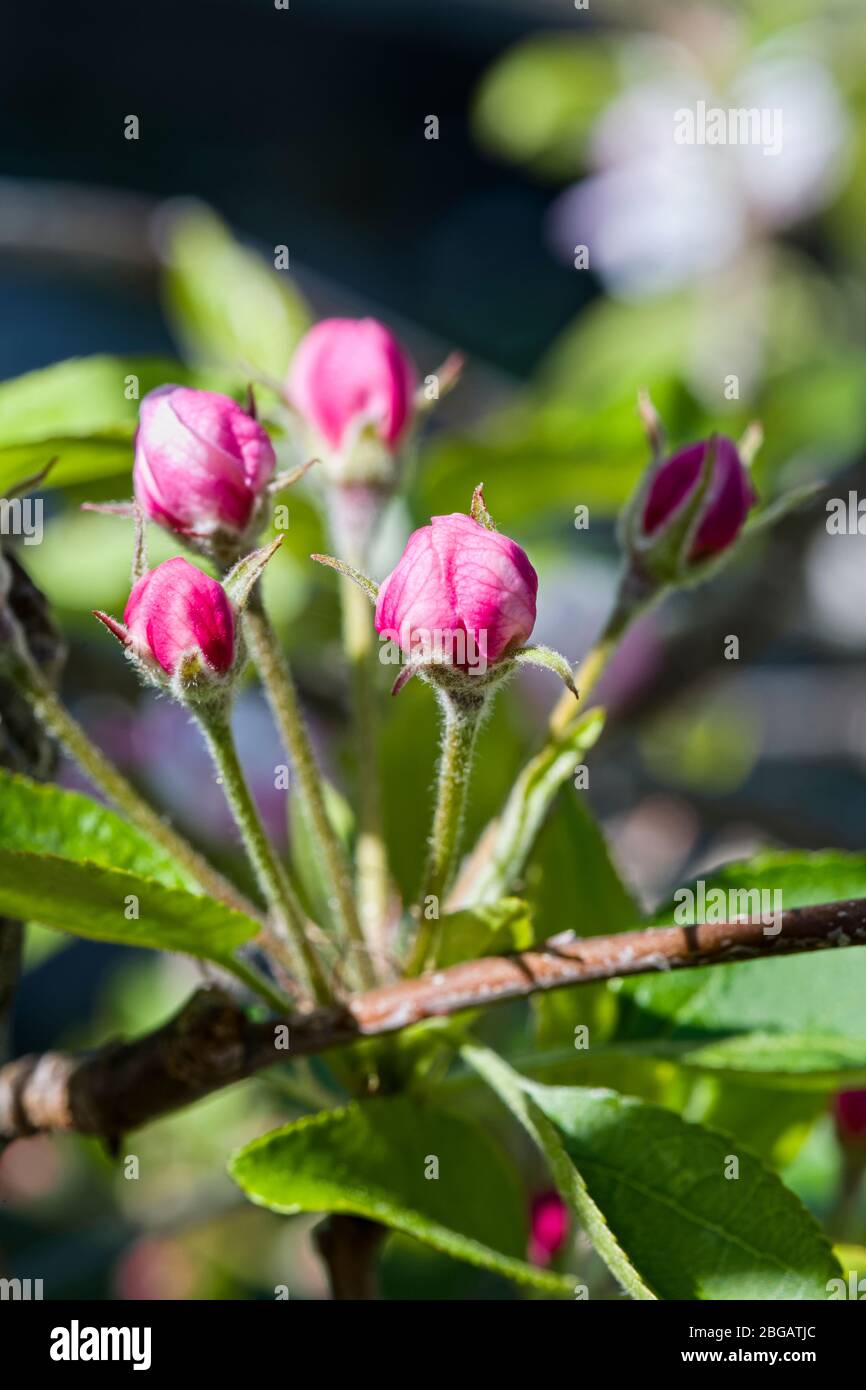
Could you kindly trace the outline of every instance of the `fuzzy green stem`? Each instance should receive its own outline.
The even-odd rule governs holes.
[[[306,937],[304,913],[285,871],[272,846],[251,794],[238,758],[227,709],[223,707],[204,705],[194,711],[223,786],[223,790],[243,840],[263,894],[271,907],[281,930],[281,936],[290,951],[291,969],[304,989],[313,992],[318,1002],[331,1002],[333,994],[320,961]]]
[[[385,930],[389,912],[390,878],[384,831],[379,754],[379,720],[376,684],[376,646],[368,596],[352,580],[340,579],[343,642],[349,669],[352,695],[355,744],[357,749],[359,826],[355,854],[357,894],[361,917],[366,936],[383,957],[386,951]],[[331,488],[328,499],[328,522],[336,553],[356,570],[367,572],[370,546],[380,522],[387,495],[373,486],[351,485]]]
[[[444,723],[437,782],[437,796],[419,907],[420,924],[407,969],[409,975],[418,975],[428,964],[439,928],[439,912],[456,869],[475,742],[485,703],[484,697],[465,701],[448,692],[439,691]],[[437,916],[427,916],[432,910]]]
[[[373,645],[369,603],[363,593],[351,581],[341,580],[344,644],[350,669],[358,764],[359,828],[356,845],[356,865],[358,898],[363,921],[369,937],[381,947],[383,926],[387,917],[389,896],[388,886],[389,876],[384,834],[380,788],[379,745],[379,722],[376,691],[373,678],[375,653]]]
[[[245,628],[250,651],[259,673],[275,720],[297,776],[299,793],[310,822],[316,847],[323,867],[332,884],[338,921],[346,937],[355,948],[354,955],[358,978],[364,987],[372,987],[376,980],[354,899],[349,863],[327,812],[323,791],[323,782],[302,716],[294,682],[257,590],[252,597],[245,616]]]
[[[93,743],[83,729],[65,708],[35,666],[30,661],[22,661],[15,673],[16,682],[29,699],[35,715],[45,730],[61,744],[90,780],[128,820],[177,861],[206,893],[257,920],[261,915],[252,904],[151,807]]]

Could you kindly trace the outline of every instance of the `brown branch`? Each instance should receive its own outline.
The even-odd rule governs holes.
[[[332,1298],[336,1300],[371,1301],[378,1299],[376,1258],[386,1232],[384,1227],[378,1223],[351,1215],[334,1213],[315,1229],[315,1244],[327,1267]]]
[[[470,961],[424,976],[357,995],[340,1008],[322,1009],[285,1021],[253,1022],[233,1000],[216,988],[199,992],[158,1031],[128,1043],[112,1044],[84,1057],[55,1053],[20,1058],[0,1069],[0,1140],[53,1130],[98,1134],[110,1140],[277,1063],[346,1046],[361,1037],[384,1036],[422,1021],[527,996],[539,991],[640,974],[866,944],[866,898],[785,911],[777,934],[770,935],[758,921],[678,927],[661,927],[592,938],[556,937],[539,950]],[[289,1029],[288,1050],[280,1050],[280,1027]]]

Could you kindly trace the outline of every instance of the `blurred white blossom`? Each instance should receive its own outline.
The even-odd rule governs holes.
[[[667,58],[662,75],[649,81],[640,77],[601,114],[589,142],[593,172],[558,198],[551,212],[550,233],[557,251],[571,260],[578,245],[588,246],[591,268],[600,274],[611,293],[626,299],[667,292],[691,285],[731,266],[762,240],[816,213],[834,198],[847,174],[851,144],[850,124],[833,75],[819,57],[807,51],[802,31],[791,31],[743,57],[726,82],[714,84],[692,52],[653,40],[653,64],[643,69],[659,71],[659,56]],[[697,109],[700,102],[712,109],[780,113],[780,149],[769,152],[761,142],[678,144],[675,139],[676,112]]]

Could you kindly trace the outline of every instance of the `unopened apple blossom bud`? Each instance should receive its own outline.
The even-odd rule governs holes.
[[[385,646],[405,655],[406,663],[391,690],[395,695],[415,672],[470,710],[482,707],[489,693],[522,663],[551,669],[576,696],[570,664],[558,651],[526,642],[535,625],[538,577],[524,550],[515,542],[497,531],[484,503],[483,488],[479,484],[473,496],[470,514],[457,513],[436,517],[411,535],[399,562],[381,586],[341,560],[319,554],[312,557],[351,578],[375,604],[375,627]]]
[[[181,556],[166,561],[137,578],[127,602],[122,623],[98,609],[94,614],[119,641],[146,680],[169,691],[183,704],[212,704],[228,701],[246,658],[240,620],[265,567],[283,541],[278,536],[268,545],[247,554],[234,565],[221,584]]]
[[[286,385],[286,396],[306,426],[311,450],[322,457],[330,480],[342,484],[390,485],[397,473],[396,455],[413,422],[417,373],[411,358],[391,332],[375,319],[332,318],[320,321],[305,335],[294,355]]]
[[[198,652],[206,665],[222,676],[230,669],[234,658],[234,619],[230,603],[221,585],[182,557],[177,557],[166,561],[140,579],[131,591],[124,613],[124,620],[133,648],[153,657],[167,674],[174,674],[182,657],[191,651]]]
[[[395,569],[382,584],[377,598],[375,623],[378,633],[392,636],[407,656],[422,652],[426,645],[437,642],[442,664],[471,665],[461,647],[482,653],[488,665],[500,661],[525,643],[533,631],[536,617],[537,574],[524,551],[516,542],[462,513],[432,518],[430,524],[413,532]]]
[[[122,624],[99,611],[95,614],[125,647],[130,657],[149,681],[171,689],[179,699],[192,694],[209,695],[225,689],[236,658],[236,626],[234,608],[222,585],[182,557],[174,557],[143,575],[134,585],[126,605]]]
[[[141,402],[133,473],[135,496],[147,516],[166,528],[193,541],[206,541],[218,534],[231,538],[242,538],[253,529],[260,500],[271,479],[276,457],[268,435],[256,419],[230,398],[217,392],[167,385],[150,392]]]
[[[725,436],[715,436],[688,446],[665,458],[656,458],[642,484],[626,508],[621,521],[621,535],[630,559],[630,572],[637,597],[649,595],[668,584],[684,584],[698,578],[736,542],[756,497],[747,469],[734,443]]]
[[[568,1212],[564,1202],[557,1192],[550,1191],[538,1195],[533,1199],[530,1217],[530,1234],[529,1257],[532,1263],[542,1267],[549,1265],[564,1243],[568,1229]]]
[[[717,436],[710,440],[698,442],[680,450],[663,462],[653,475],[643,509],[642,524],[644,536],[651,537],[659,533],[689,505],[700,486],[708,451],[712,451],[712,472],[686,540],[685,561],[691,563],[722,552],[736,539],[756,498],[748,472],[741,460],[735,444],[725,436]]]

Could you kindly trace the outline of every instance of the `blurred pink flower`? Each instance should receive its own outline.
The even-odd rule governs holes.
[[[411,359],[391,332],[375,319],[332,318],[320,321],[306,335],[294,354],[287,383],[287,397],[328,450],[339,452],[351,447],[365,427],[371,427],[390,452],[396,449],[411,420],[416,373]]]
[[[866,1089],[850,1089],[838,1093],[834,1099],[833,1106],[837,1132],[842,1142],[866,1143]]]
[[[566,1238],[568,1227],[568,1211],[562,1198],[554,1190],[538,1195],[532,1200],[530,1224],[529,1260],[539,1266],[545,1266],[549,1264],[562,1246]]]
[[[736,261],[752,244],[813,215],[836,195],[850,169],[851,128],[834,75],[819,57],[805,53],[795,32],[751,53],[746,52],[727,90],[716,90],[711,76],[716,45],[712,42],[697,59],[680,46],[653,47],[650,58],[658,75],[633,81],[600,115],[590,138],[591,173],[560,196],[552,208],[550,230],[555,247],[571,262],[577,245],[588,245],[592,261],[612,293],[628,298],[667,292],[702,280]],[[676,144],[673,129],[678,112],[695,111],[700,103],[723,110],[779,112],[778,147],[768,150],[763,142]]]
[[[116,1298],[126,1301],[185,1300],[192,1296],[196,1286],[197,1270],[189,1254],[178,1241],[148,1236],[135,1241],[122,1255],[115,1266],[113,1279]]]

